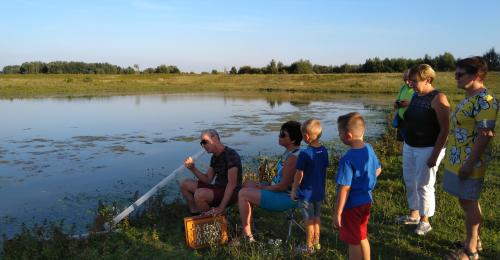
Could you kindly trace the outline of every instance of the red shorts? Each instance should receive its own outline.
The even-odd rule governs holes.
[[[218,186],[211,184],[206,184],[198,180],[197,189],[204,188],[211,190],[213,193],[214,197],[211,203],[209,203],[209,206],[214,207],[218,207],[221,202],[224,196],[225,192],[226,186]],[[238,191],[239,190],[235,189],[227,206],[228,206],[236,202],[238,198]]]
[[[340,240],[352,245],[359,245],[361,240],[367,239],[367,226],[370,214],[371,203],[367,203],[353,208],[346,209],[342,212],[341,219],[340,236]]]

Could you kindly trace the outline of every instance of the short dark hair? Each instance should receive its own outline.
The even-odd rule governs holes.
[[[301,125],[299,122],[295,121],[286,121],[281,127],[281,131],[286,131],[288,134],[290,139],[293,141],[295,145],[300,145],[302,138]]]
[[[364,119],[360,113],[358,112],[352,112],[347,114],[339,116],[337,120],[338,127],[344,131],[349,132],[354,132],[359,131],[363,132],[365,129],[365,124]]]
[[[458,68],[464,69],[467,74],[473,75],[477,74],[483,81],[486,76],[488,69],[486,61],[481,57],[479,56],[475,56],[473,57],[467,58],[457,61],[456,66]]]

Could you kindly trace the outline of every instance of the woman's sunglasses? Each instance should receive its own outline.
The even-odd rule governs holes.
[[[204,139],[200,141],[200,145],[203,146],[207,144],[208,144],[208,140]]]

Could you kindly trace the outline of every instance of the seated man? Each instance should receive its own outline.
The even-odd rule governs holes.
[[[206,173],[203,173],[196,168],[194,160],[189,156],[184,163],[187,168],[197,177],[198,181],[192,180],[184,180],[181,184],[181,192],[188,204],[190,212],[194,215],[199,214],[203,212],[214,215],[221,214],[228,205],[237,201],[237,194],[241,186],[242,180],[242,166],[240,158],[237,152],[221,143],[219,135],[216,130],[212,129],[202,131],[200,144],[207,152],[212,154],[210,162],[210,166]],[[212,183],[215,177],[215,181],[212,185]],[[209,211],[210,207],[214,207]]]

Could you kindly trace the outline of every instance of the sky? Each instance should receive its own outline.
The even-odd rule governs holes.
[[[272,59],[288,64],[299,59],[309,59],[313,64],[332,65],[364,63],[366,59],[375,57],[386,58],[421,58],[426,54],[434,56],[450,51],[456,58],[483,54],[491,48],[500,51],[500,0],[469,1],[457,0],[410,1],[382,0],[254,0],[250,1],[200,0],[165,1],[153,0],[23,0],[0,0],[0,67],[31,61],[64,61],[107,62],[125,67],[138,64],[140,68],[155,67],[162,64],[178,66],[181,71],[201,72],[216,69],[220,71],[246,65],[264,67]]]

